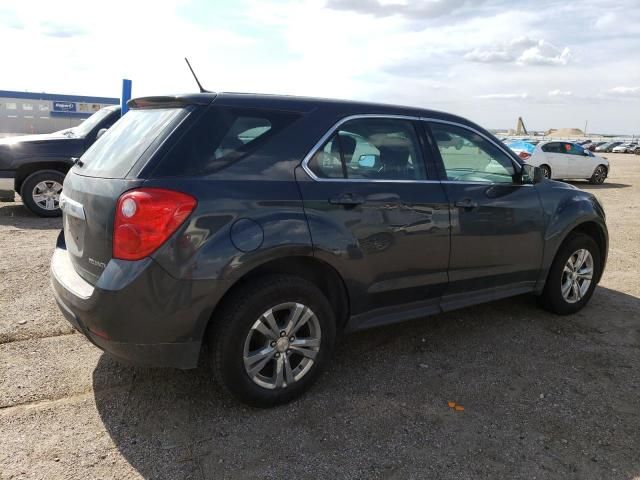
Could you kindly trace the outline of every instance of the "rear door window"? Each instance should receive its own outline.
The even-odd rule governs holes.
[[[562,145],[564,145],[565,153],[572,155],[583,156],[584,156],[584,151],[583,147],[573,143],[566,143]]]
[[[186,114],[186,110],[181,108],[159,108],[157,109],[132,109],[102,135],[82,156],[82,167],[75,167],[76,173],[87,176],[111,178],[124,178],[130,170],[157,138],[161,138],[169,132]]]
[[[348,121],[341,125],[338,131],[310,160],[307,166],[319,178],[353,179],[378,181],[385,180],[426,180],[426,172],[423,160],[419,154],[420,149],[414,125],[411,121],[406,120],[380,117],[382,118],[361,118]]]
[[[212,107],[191,128],[168,153],[154,172],[155,177],[203,175],[217,171],[256,152],[263,147],[277,134],[298,118],[298,114],[287,112],[256,109],[241,109],[225,107]]]

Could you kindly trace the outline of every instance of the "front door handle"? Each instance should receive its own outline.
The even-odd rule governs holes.
[[[457,207],[465,209],[472,209],[477,207],[477,203],[470,198],[466,198],[455,202],[454,205]]]
[[[359,205],[365,202],[364,197],[353,193],[341,193],[330,198],[329,201],[330,204],[338,205],[353,206]]]

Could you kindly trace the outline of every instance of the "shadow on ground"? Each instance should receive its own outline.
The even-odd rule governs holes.
[[[577,181],[570,181],[572,182],[567,182],[581,189],[593,190],[612,189],[616,189],[632,187],[629,184],[615,183],[605,181],[605,183],[598,185],[592,184],[586,181],[581,182]]]
[[[135,370],[135,382],[125,390],[96,392],[96,404],[105,427],[122,455],[145,478],[430,478],[632,478],[640,473],[640,401],[637,394],[640,387],[640,299],[600,287],[588,307],[572,317],[559,317],[539,310],[531,297],[524,296],[348,336],[340,342],[332,367],[311,391],[297,402],[270,410],[254,410],[238,404],[210,382],[207,368],[195,371]],[[94,372],[94,386],[100,382],[112,361],[104,354]],[[447,407],[448,400],[462,404],[466,410],[458,412]]]
[[[62,222],[60,217],[46,218],[39,217],[28,210],[22,203],[17,202],[15,203],[0,203],[0,226],[12,226],[19,229],[31,229],[35,230],[52,229],[62,229]]]

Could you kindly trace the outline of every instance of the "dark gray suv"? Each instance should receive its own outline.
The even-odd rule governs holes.
[[[66,176],[61,202],[64,223],[51,264],[52,282],[57,302],[67,319],[95,345],[125,362],[155,366],[196,368],[202,351],[207,351],[218,379],[234,396],[254,406],[268,406],[292,400],[312,384],[329,362],[337,334],[415,318],[524,293],[536,294],[545,308],[563,315],[578,311],[589,301],[607,259],[608,237],[603,209],[594,196],[565,183],[542,180],[538,170],[525,164],[484,129],[458,116],[416,108],[296,97],[223,93],[132,99],[131,110],[91,147]]]

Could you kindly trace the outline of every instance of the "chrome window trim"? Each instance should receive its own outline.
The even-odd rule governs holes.
[[[338,178],[323,178],[319,177],[308,167],[308,163],[311,159],[330,138],[337,133],[338,129],[345,123],[352,120],[373,118],[382,119],[393,119],[413,121],[419,121],[421,117],[389,114],[357,114],[342,118],[331,127],[312,148],[308,154],[304,158],[301,164],[303,169],[314,181],[323,182],[342,182],[365,183],[440,183],[440,180],[432,180],[426,179],[422,180],[400,179],[360,179]]]
[[[331,137],[336,134],[340,126],[349,121],[359,119],[375,118],[444,123],[465,128],[479,135],[491,143],[504,153],[512,162],[516,162],[509,153],[505,151],[504,147],[497,144],[481,132],[471,127],[460,123],[427,117],[423,117],[391,114],[355,114],[343,118],[338,121],[329,129],[311,149],[303,159],[301,163],[302,168],[309,176],[312,180],[320,182],[342,182],[365,183],[403,183],[432,184],[436,183],[443,184],[449,183],[460,184],[472,184],[492,186],[495,185],[508,185],[505,183],[465,181],[439,180],[423,179],[425,180],[371,179],[326,178],[318,177],[308,166],[308,162]],[[532,187],[532,184],[520,184],[512,183],[511,186],[527,186]],[[513,165],[520,170],[521,166],[517,162]]]

